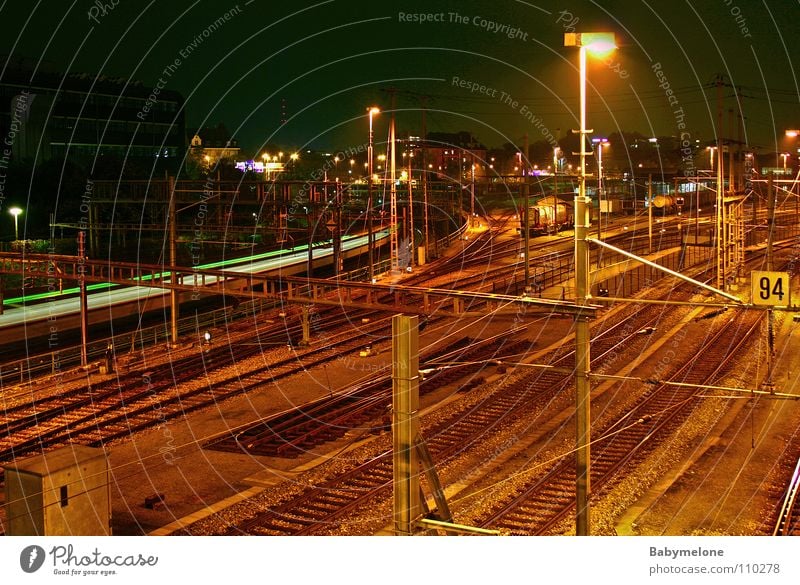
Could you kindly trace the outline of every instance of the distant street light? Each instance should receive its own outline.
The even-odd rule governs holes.
[[[15,241],[19,241],[18,232],[18,216],[23,213],[22,209],[18,207],[13,207],[9,209],[9,213],[14,217]]]

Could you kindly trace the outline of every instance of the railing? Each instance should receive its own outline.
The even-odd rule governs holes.
[[[79,345],[61,350],[47,352],[0,364],[0,384],[5,385],[21,384],[42,376],[66,374],[65,370],[81,365],[81,351]],[[114,336],[91,341],[87,346],[87,357],[89,362],[96,362],[104,359],[108,344],[112,345],[116,359],[120,360],[125,354],[132,355],[143,352],[147,348],[169,341],[169,323],[161,324]],[[206,329],[211,329],[239,318],[256,315],[276,306],[276,302],[260,299],[240,303],[237,307],[228,307],[179,319],[178,330],[180,336],[190,336]]]

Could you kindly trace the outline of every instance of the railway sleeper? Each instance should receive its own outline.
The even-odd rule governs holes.
[[[378,487],[385,482],[380,477],[376,482],[376,479],[372,477],[368,478],[364,478],[357,478],[350,481],[350,485],[360,489],[369,491],[374,489]]]
[[[292,510],[292,514],[302,514],[316,519],[320,519],[326,517],[341,507],[338,505],[323,503],[317,500],[308,502],[302,504]]]
[[[317,502],[334,506],[340,506],[345,503],[349,502],[352,498],[352,493],[350,492],[339,493],[335,492],[327,492],[314,497]]]
[[[290,532],[295,532],[314,522],[307,521],[299,521],[299,519],[291,518],[275,518],[265,521],[260,521],[257,528],[265,528],[283,534]]]

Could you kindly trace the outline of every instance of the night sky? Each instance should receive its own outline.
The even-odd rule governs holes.
[[[58,71],[87,72],[142,81],[147,88],[159,83],[186,96],[187,128],[224,123],[251,157],[269,143],[303,148],[345,148],[366,141],[366,105],[390,106],[387,88],[396,87],[399,130],[419,134],[421,96],[428,96],[428,131],[449,132],[469,129],[488,147],[520,142],[527,132],[532,143],[577,127],[577,50],[563,47],[563,32],[606,30],[617,32],[619,48],[609,59],[590,63],[589,125],[600,135],[622,130],[651,135],[679,135],[682,123],[692,139],[713,140],[716,122],[716,77],[722,75],[726,127],[729,107],[744,114],[744,138],[763,152],[785,150],[784,129],[800,126],[797,69],[800,7],[796,1],[717,0],[481,1],[428,0],[384,3],[347,0],[308,2],[178,0],[34,1],[0,0],[0,53]],[[376,141],[385,140],[387,115],[376,118]],[[286,104],[287,123],[281,124],[281,100]],[[430,21],[417,22],[424,13]],[[168,77],[163,70],[174,64]]]

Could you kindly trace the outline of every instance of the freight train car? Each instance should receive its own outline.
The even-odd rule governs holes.
[[[534,205],[529,208],[528,221],[529,235],[539,235],[556,232],[563,229],[571,228],[574,224],[573,204],[556,196],[548,196],[542,198]],[[524,233],[524,212],[521,208],[518,214],[519,224],[518,230],[520,234]]]

